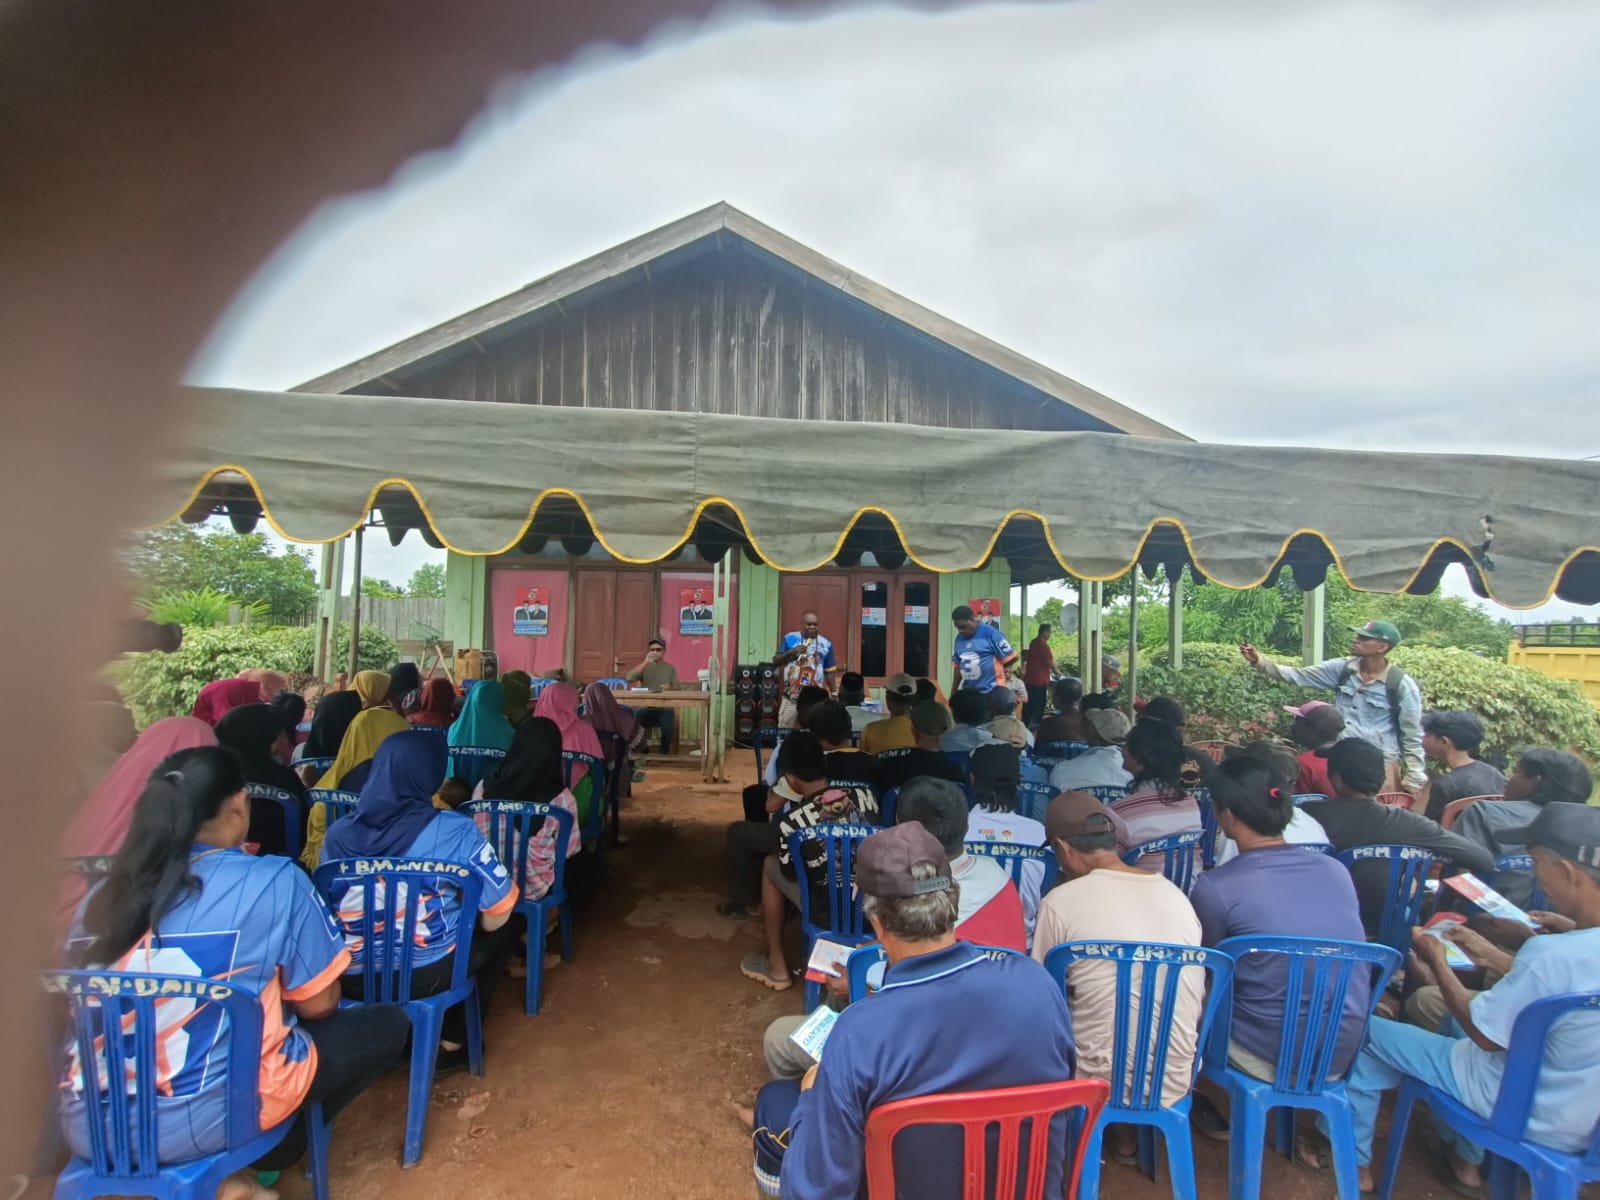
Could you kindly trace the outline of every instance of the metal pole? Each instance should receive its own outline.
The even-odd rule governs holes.
[[[1170,665],[1175,672],[1183,668],[1183,589],[1182,585],[1183,567],[1174,575],[1169,575],[1168,656]]]
[[[1138,617],[1138,588],[1139,568],[1136,562],[1130,573],[1130,587],[1129,610],[1130,627],[1128,649],[1128,660],[1125,674],[1127,682],[1128,711],[1131,718],[1136,714],[1132,704],[1137,697],[1139,632]]]
[[[1321,584],[1303,594],[1302,665],[1313,665],[1323,659],[1325,640],[1325,624],[1326,586]]]
[[[352,600],[348,662],[348,679],[352,682],[358,670],[359,656],[359,641],[361,626],[361,604],[362,560],[364,529],[364,523],[356,528],[353,534],[353,549],[352,553],[353,567]]]

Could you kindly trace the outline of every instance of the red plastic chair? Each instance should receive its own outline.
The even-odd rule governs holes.
[[[1441,815],[1439,823],[1443,829],[1448,830],[1452,829],[1461,812],[1475,803],[1482,801],[1496,802],[1504,800],[1504,796],[1500,794],[1485,794],[1474,796],[1465,797],[1452,801],[1446,805]]]
[[[1402,791],[1378,793],[1376,800],[1380,805],[1407,808],[1411,808],[1414,802],[1414,798],[1410,793]]]
[[[1193,748],[1207,754],[1216,762],[1221,762],[1227,750],[1239,748],[1236,744],[1218,740],[1203,740],[1192,743]]]
[[[907,1127],[923,1125],[961,1125],[964,1135],[964,1176],[961,1200],[985,1200],[988,1173],[987,1132],[991,1124],[1000,1126],[993,1196],[1015,1197],[1021,1162],[1021,1135],[1024,1122],[1032,1122],[1031,1129],[1045,1130],[1056,1113],[1079,1109],[1082,1117],[1071,1121],[1068,1134],[1068,1161],[1063,1164],[1066,1200],[1075,1199],[1089,1134],[1109,1098],[1109,1083],[1086,1079],[958,1094],[929,1095],[891,1102],[871,1111],[866,1124],[866,1169],[869,1200],[895,1200],[893,1141]],[[1050,1138],[1030,1136],[1024,1200],[1044,1200]]]

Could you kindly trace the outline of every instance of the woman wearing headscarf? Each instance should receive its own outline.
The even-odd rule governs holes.
[[[297,758],[330,759],[336,757],[345,734],[362,707],[359,696],[349,691],[327,692],[317,705],[307,739],[298,750]],[[306,768],[301,780],[309,786],[322,774],[322,768]]]
[[[214,731],[218,743],[234,752],[240,762],[247,785],[287,792],[303,806],[305,788],[294,772],[274,757],[274,747],[280,747],[285,736],[282,711],[272,705],[254,704],[234,708],[218,722]],[[274,801],[253,796],[247,841],[258,844],[260,855],[284,855],[288,851],[284,809]]]
[[[577,827],[578,815],[576,801],[564,783],[561,755],[563,744],[559,728],[547,718],[532,716],[516,730],[506,757],[495,772],[479,786],[478,796],[486,799],[546,803],[568,810],[575,822],[564,854],[569,858],[579,852],[581,845]],[[537,900],[548,891],[554,878],[556,829],[553,822],[546,822],[528,844],[524,899]],[[487,813],[475,816],[481,831],[489,829]]]
[[[230,710],[241,705],[262,702],[260,684],[254,680],[235,677],[211,682],[200,689],[190,715],[213,726]]]
[[[516,943],[506,925],[518,899],[510,877],[470,817],[432,807],[432,797],[445,777],[447,750],[440,738],[409,735],[390,739],[380,748],[355,813],[334,823],[322,845],[321,863],[343,858],[399,857],[463,865],[478,877],[482,889],[469,966],[477,980],[480,1011],[486,1014],[494,988],[505,971]],[[454,943],[461,916],[459,892],[443,881],[435,894],[420,901],[428,906],[417,923],[412,979],[413,995],[424,996],[448,989],[453,971]],[[331,899],[353,959],[343,981],[346,996],[363,998],[360,891],[334,892]],[[446,1014],[436,1074],[464,1067],[465,1015],[457,1005]]]
[[[514,729],[531,717],[532,691],[532,679],[528,672],[518,670],[503,673],[499,678],[503,693],[503,714]]]
[[[370,709],[384,704],[389,696],[390,676],[387,672],[376,670],[365,670],[357,673],[351,683],[351,688],[360,698],[363,709]]]
[[[514,732],[503,711],[504,693],[499,681],[486,680],[476,683],[468,693],[460,716],[449,729],[448,744],[452,749],[474,747],[508,750]],[[489,775],[496,764],[488,759],[463,756],[459,759],[452,757],[448,774],[454,778],[461,778],[471,787]]]
[[[584,716],[599,735],[612,734],[621,739],[620,744],[613,738],[601,737],[602,744],[611,752],[607,762],[608,774],[616,772],[616,794],[622,798],[631,796],[632,769],[631,756],[634,740],[640,731],[637,721],[616,699],[610,687],[600,681],[588,684],[583,693]]]
[[[419,669],[416,664],[409,662],[402,662],[397,664],[390,670],[387,702],[391,708],[402,715],[406,715],[415,710],[417,702],[415,695],[423,687]]]
[[[578,693],[576,687],[564,682],[554,682],[545,687],[536,705],[535,715],[551,720],[560,729],[563,751],[587,754],[604,762],[604,751],[593,727],[583,720],[578,711]],[[603,803],[604,798],[593,793],[593,780],[586,765],[578,764],[573,767],[571,789],[577,804],[581,825],[591,820],[591,803]]]
[[[237,678],[251,680],[258,683],[262,702],[271,703],[278,693],[287,687],[287,679],[282,673],[266,668],[249,668],[238,673]]]
[[[316,789],[357,791],[363,788],[380,747],[391,735],[409,729],[405,719],[387,707],[368,706],[355,716],[345,733],[333,764],[316,783]],[[326,815],[323,807],[317,806],[310,812],[301,862],[312,870],[318,862],[326,826]],[[357,694],[365,704],[381,705],[387,694],[388,675],[382,671],[360,672],[355,681]],[[365,677],[366,690],[361,689]]]
[[[84,802],[61,839],[61,853],[66,857],[113,855],[118,850],[129,828],[134,807],[152,772],[162,760],[179,750],[218,744],[210,724],[192,717],[170,717],[150,725],[115,763]],[[61,897],[63,926],[86,891],[83,878],[71,877],[64,884]]]
[[[429,680],[422,690],[420,707],[407,718],[413,728],[433,728],[445,732],[454,721],[453,713],[456,694],[454,687],[447,678],[436,677]]]

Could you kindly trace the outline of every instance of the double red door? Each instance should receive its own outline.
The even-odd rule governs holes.
[[[917,677],[931,677],[936,665],[931,662],[934,578],[928,574],[879,570],[783,575],[780,586],[780,634],[798,630],[804,612],[817,612],[822,633],[834,642],[836,662],[846,671],[858,671],[870,686],[881,686],[889,675],[903,671]]]
[[[572,612],[575,625],[574,663],[578,680],[590,680],[622,675],[644,660],[649,639],[656,634],[654,576],[650,571],[584,569],[574,572],[576,597]]]

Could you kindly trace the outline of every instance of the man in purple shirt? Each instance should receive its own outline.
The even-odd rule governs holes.
[[[1285,842],[1283,835],[1294,810],[1290,787],[1256,759],[1234,755],[1216,766],[1208,780],[1219,828],[1238,845],[1239,855],[1197,879],[1189,897],[1201,925],[1201,942],[1208,947],[1235,936],[1286,936],[1365,941],[1359,903],[1349,871],[1338,861],[1306,847]],[[1252,955],[1240,960],[1235,968],[1229,1065],[1259,1079],[1274,1078],[1285,1008],[1289,963],[1276,955]],[[1332,1071],[1340,1076],[1348,1069],[1360,1044],[1369,1014],[1370,982],[1363,971],[1350,979]],[[1197,1105],[1195,1120],[1206,1132],[1219,1132],[1225,1125]],[[1318,1153],[1307,1146],[1301,1153]]]

